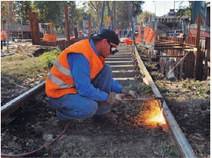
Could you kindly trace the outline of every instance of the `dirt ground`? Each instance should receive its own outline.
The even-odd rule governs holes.
[[[171,137],[169,131],[160,126],[153,128],[144,125],[140,122],[135,120],[141,111],[144,110],[148,103],[142,102],[138,103],[132,102],[127,102],[123,103],[119,103],[115,106],[112,109],[113,114],[117,116],[117,124],[107,119],[99,121],[92,119],[94,118],[82,121],[70,121],[70,126],[61,139],[57,140],[54,144],[49,146],[35,155],[32,156],[45,157],[120,157],[147,157],[145,158],[154,157],[179,157],[179,154]],[[13,116],[14,120],[8,125],[2,125],[2,137],[1,141],[2,147],[2,153],[7,153],[14,154],[26,152],[39,147],[44,143],[46,143],[52,140],[63,130],[64,126],[55,116],[55,112],[49,107],[45,101],[45,97],[37,97],[38,101],[32,101],[26,104],[27,108],[18,110]],[[134,85],[138,90],[138,83]]]
[[[196,154],[200,157],[210,157],[210,93],[209,84],[210,80],[204,81],[185,80],[181,81],[177,81],[173,82],[164,80],[157,80],[157,84],[160,88],[162,93],[165,97],[168,104],[178,123],[183,131],[190,142]]]

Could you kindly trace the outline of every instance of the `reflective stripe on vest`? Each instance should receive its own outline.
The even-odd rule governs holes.
[[[67,84],[63,81],[51,73],[48,74],[48,79],[49,79],[56,84],[61,88],[73,88],[74,86],[74,84]],[[54,65],[58,70],[59,71],[64,74],[70,77],[72,77],[71,71],[65,67],[60,64],[58,60],[57,59],[54,63]]]
[[[55,83],[56,84],[61,88],[73,88],[74,86],[74,84],[67,84],[57,77],[50,73],[48,75],[48,79]]]
[[[60,64],[58,60],[56,60],[54,64],[55,67],[62,73],[68,76],[72,77],[71,71]]]

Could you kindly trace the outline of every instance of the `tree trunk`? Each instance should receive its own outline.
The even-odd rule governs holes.
[[[37,14],[34,12],[30,12],[30,17],[29,15],[30,23],[32,38],[32,44],[40,44],[40,36],[38,23]]]
[[[64,7],[65,21],[65,35],[68,42],[70,41],[70,37],[69,26],[68,11],[68,8],[67,3]]]

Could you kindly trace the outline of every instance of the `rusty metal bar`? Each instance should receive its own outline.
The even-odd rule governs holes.
[[[192,148],[182,131],[176,121],[173,115],[169,109],[165,101],[166,100],[163,100],[162,105],[163,113],[174,137],[180,150],[183,157],[188,158],[196,158],[196,157]],[[140,57],[138,52],[136,46],[134,46],[134,53],[137,60],[140,71],[144,76],[144,81],[147,85],[151,86],[153,92],[155,96],[159,98],[163,98],[161,94],[153,80],[146,68],[143,62]]]

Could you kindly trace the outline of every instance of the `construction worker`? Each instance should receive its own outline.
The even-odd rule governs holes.
[[[71,45],[61,52],[58,58],[51,69],[46,80],[46,88],[45,86],[46,93],[49,98],[49,102],[52,107],[56,109],[56,113],[57,117],[61,120],[80,119],[85,119],[90,118],[94,116],[106,116],[111,113],[109,113],[114,100],[114,96],[112,92],[121,93],[125,91],[120,83],[112,78],[112,72],[109,65],[105,64],[104,61],[106,57],[113,53],[113,49],[116,49],[120,41],[116,33],[111,30],[103,29],[100,33],[92,36],[88,39],[84,39],[77,42]]]
[[[7,45],[7,37],[8,39],[6,31],[1,30],[3,31],[0,32],[1,44],[1,50],[4,48],[2,47]]]

